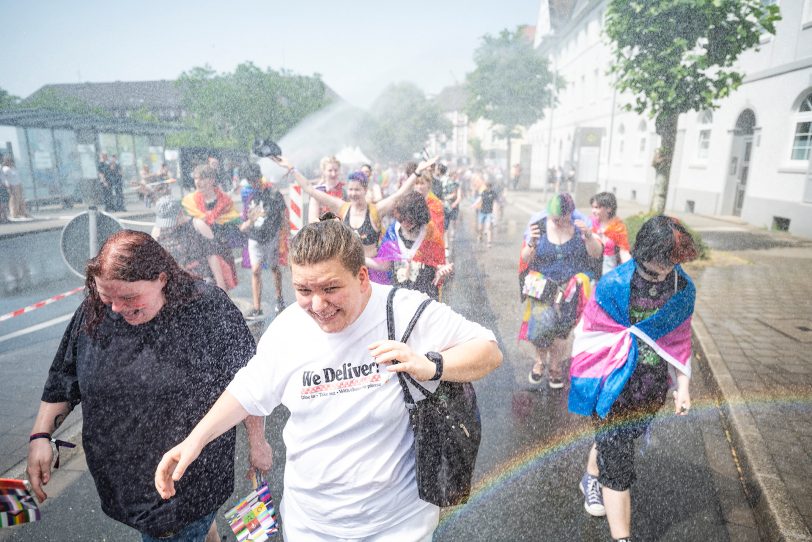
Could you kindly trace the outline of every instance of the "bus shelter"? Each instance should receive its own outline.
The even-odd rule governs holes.
[[[61,203],[67,207],[76,202],[92,203],[98,181],[97,166],[100,154],[116,155],[121,166],[125,184],[138,180],[141,168],[146,164],[152,172],[157,172],[164,160],[165,134],[182,129],[176,126],[139,121],[127,118],[57,111],[48,109],[14,109],[0,112],[0,155],[13,157],[21,181],[25,199],[36,208],[43,204]]]

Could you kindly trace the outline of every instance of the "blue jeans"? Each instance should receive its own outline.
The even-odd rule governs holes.
[[[157,538],[145,533],[141,533],[143,542],[204,542],[207,534],[215,518],[216,511],[200,518],[187,525],[179,532],[167,538]]]

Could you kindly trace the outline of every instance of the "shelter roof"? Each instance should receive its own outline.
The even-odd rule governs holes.
[[[130,133],[140,135],[160,135],[182,130],[182,127],[166,124],[145,122],[126,118],[60,111],[55,109],[12,109],[0,111],[0,125],[29,128],[66,129],[74,130],[89,129],[105,132]]]

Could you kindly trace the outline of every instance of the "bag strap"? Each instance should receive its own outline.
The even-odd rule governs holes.
[[[426,388],[421,385],[410,375],[399,372],[397,374],[404,394],[404,398],[408,408],[413,408],[416,404],[406,382],[408,380],[427,397],[433,395]],[[397,340],[395,333],[393,307],[393,302],[397,287],[393,287],[388,294],[386,307],[387,315],[387,327],[389,340]],[[419,318],[432,300],[430,298],[423,301],[417,309],[399,342],[406,343]]]

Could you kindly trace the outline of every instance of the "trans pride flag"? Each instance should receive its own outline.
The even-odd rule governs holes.
[[[691,322],[696,292],[693,282],[678,264],[675,269],[687,282],[687,286],[675,294],[656,313],[635,325],[631,325],[629,315],[631,280],[636,261],[630,260],[606,275],[599,282],[594,295],[587,304],[581,321],[576,328],[570,372],[571,382],[568,404],[570,412],[587,416],[596,413],[604,419],[636,368],[638,353],[638,341],[643,341],[670,364],[670,368],[690,376],[691,340]]]

